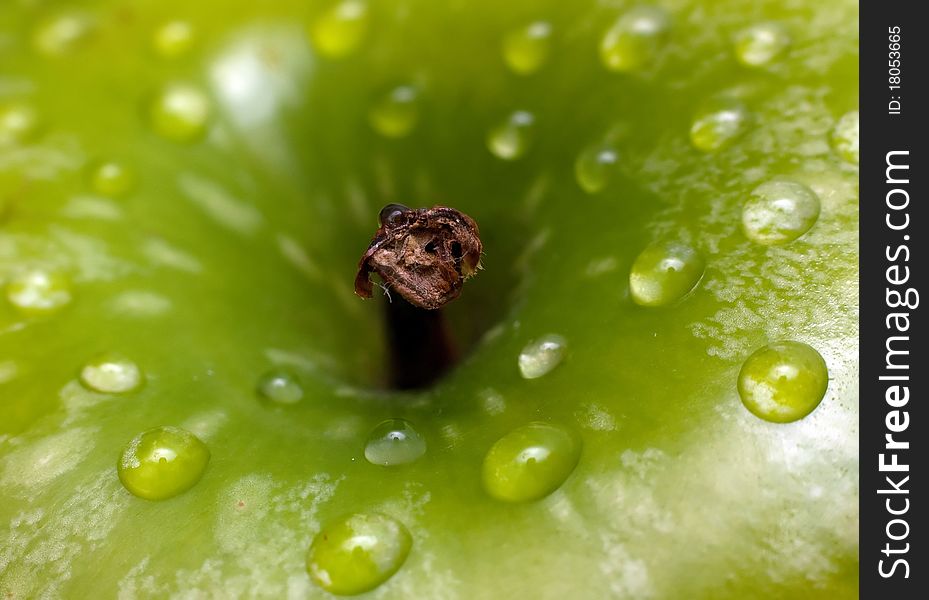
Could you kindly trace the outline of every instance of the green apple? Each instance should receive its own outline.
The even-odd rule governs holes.
[[[310,598],[359,593],[381,598],[850,598],[858,595],[857,260],[857,3],[850,1],[659,0],[647,5],[621,1],[236,0],[194,2],[5,0],[0,7],[0,590],[3,598]],[[475,218],[481,229],[484,268],[443,311],[462,358],[447,375],[425,390],[391,391],[382,293],[367,301],[352,294],[352,282],[383,205],[396,202],[412,207],[451,206]]]

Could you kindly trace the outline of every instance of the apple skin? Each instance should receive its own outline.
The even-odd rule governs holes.
[[[858,592],[857,165],[832,130],[857,107],[857,3],[776,2],[670,0],[660,3],[669,19],[659,38],[628,42],[645,57],[632,71],[611,71],[600,58],[603,35],[624,15],[625,5],[595,2],[371,2],[362,20],[326,25],[332,6],[321,2],[22,2],[0,6],[0,562],[0,592],[7,597],[326,597],[306,573],[306,551],[321,528],[346,514],[385,514],[403,524],[413,540],[406,562],[371,597],[852,598]],[[463,352],[461,364],[435,386],[413,394],[386,391],[381,299],[365,301],[351,295],[351,279],[382,205],[454,206],[480,223],[485,267],[446,312]],[[535,502],[500,503],[481,487],[485,453],[506,434],[539,420],[571,430],[584,446],[577,466],[557,491]],[[769,423],[744,409],[736,386],[741,365],[757,348],[783,340],[805,342],[822,356],[830,374],[824,399],[812,413],[795,423]],[[183,428],[206,443],[211,459],[197,485],[171,499],[149,502],[122,487],[114,464],[135,435],[164,426]],[[778,177],[812,188],[822,209],[810,230],[782,247],[753,243],[741,229],[742,207],[754,188]],[[640,306],[629,297],[629,273],[642,250],[661,240],[687,244],[706,262],[700,282],[667,306]],[[427,452],[413,464],[387,468],[365,461],[365,439],[377,423],[400,417],[426,439]],[[500,53],[503,38],[539,19],[551,24],[551,47],[534,73],[513,73]],[[115,352],[137,364],[145,381],[126,393],[102,393],[78,380],[86,363]],[[404,135],[384,135],[371,111],[397,86],[415,86],[414,123]],[[560,363],[537,380],[521,377],[518,358],[527,344],[549,334],[566,340]],[[747,29],[769,21],[788,31],[789,43],[761,66],[740,59]],[[700,127],[701,135],[720,136],[694,148],[692,122],[721,96],[739,101],[747,110],[738,130]],[[618,159],[593,195],[575,181],[576,161],[590,146],[615,148]],[[532,126],[517,131],[518,157],[505,161],[488,149],[487,136],[517,110],[532,113]],[[294,404],[273,403],[255,392],[264,375],[285,368],[304,392]]]

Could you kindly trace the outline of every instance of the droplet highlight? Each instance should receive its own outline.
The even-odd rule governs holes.
[[[502,47],[503,60],[513,72],[520,75],[529,75],[539,70],[547,61],[551,50],[552,38],[552,27],[550,23],[543,21],[537,21],[507,33],[504,37]]]
[[[375,101],[368,114],[369,123],[374,130],[381,135],[388,138],[400,138],[405,137],[411,133],[417,123],[419,111],[418,102],[418,91],[414,86],[402,85],[392,89]]]
[[[811,413],[821,402],[828,387],[828,368],[822,356],[809,345],[794,341],[779,341],[760,348],[745,360],[738,377],[738,391],[743,405],[754,415],[769,422],[786,423],[799,420]]]
[[[487,146],[491,153],[502,160],[516,160],[525,155],[530,146],[534,127],[535,118],[530,112],[520,110],[511,114],[501,123],[491,129],[487,138]]]
[[[150,500],[162,500],[176,496],[192,488],[202,477],[210,458],[209,448],[191,432],[172,426],[165,426],[149,430],[136,436],[123,451],[117,463],[118,477],[126,489],[135,496]]]
[[[355,595],[374,589],[386,581],[397,572],[406,560],[412,546],[412,538],[406,527],[396,519],[379,513],[351,514],[327,525],[316,535],[309,548],[306,559],[306,567],[312,581],[322,589],[337,595]]]
[[[152,102],[149,108],[149,117],[153,130],[162,137],[171,141],[183,143],[190,143],[200,140],[206,131],[212,110],[210,101],[206,94],[196,87],[186,84],[173,84],[161,91]]]
[[[610,71],[627,73],[644,70],[655,62],[665,45],[671,26],[671,16],[662,8],[651,6],[640,6],[630,10],[620,17],[602,38],[599,49],[601,62]]]
[[[33,139],[40,128],[40,117],[35,108],[27,104],[19,103],[12,103],[0,106],[0,144],[29,142]]]
[[[832,133],[831,138],[832,145],[838,154],[846,161],[855,164],[859,164],[859,111],[855,110],[844,114],[838,121]]]
[[[745,235],[754,242],[764,245],[776,245],[785,244],[797,239],[809,230],[816,222],[820,213],[820,200],[814,191],[807,186],[793,181],[769,181],[758,186],[744,205],[742,213],[742,224]]]
[[[195,29],[193,25],[186,21],[178,20],[165,23],[156,29],[152,38],[152,44],[156,53],[165,59],[173,59],[181,57],[190,52],[196,40]]]
[[[509,502],[528,502],[545,497],[561,486],[579,462],[581,445],[577,437],[563,428],[543,423],[532,423],[512,431],[497,441],[488,451],[483,461],[482,478],[484,487],[488,494],[498,500]]]
[[[376,426],[369,435],[364,449],[365,457],[370,463],[385,466],[393,466],[413,463],[426,453],[426,442],[422,435],[413,427],[411,423],[403,419],[388,419]]]
[[[130,392],[140,387],[143,381],[143,373],[136,363],[125,357],[118,354],[105,354],[95,358],[87,363],[81,370],[79,379],[82,384],[91,391],[114,394]]]
[[[578,184],[587,194],[596,194],[606,188],[618,170],[619,155],[616,149],[608,145],[598,144],[589,147],[580,153],[575,162],[575,176]]]
[[[38,53],[51,57],[58,57],[66,55],[76,50],[90,38],[96,26],[96,20],[90,13],[79,11],[69,11],[40,22],[33,32],[33,46]]]
[[[758,23],[735,34],[734,43],[734,50],[737,60],[744,66],[756,68],[766,66],[782,55],[790,45],[791,41],[788,31],[783,25],[774,22]]]
[[[28,315],[46,315],[56,312],[71,302],[72,296],[70,280],[62,273],[54,271],[38,270],[30,270],[15,276],[9,281],[6,287],[6,294],[8,301],[22,313]]]
[[[681,300],[695,288],[704,274],[705,262],[701,255],[689,245],[674,241],[661,241],[649,245],[636,258],[631,268],[629,276],[630,294],[633,301],[640,306],[651,307],[667,306]]]
[[[304,390],[300,381],[296,374],[288,370],[282,369],[275,369],[264,374],[260,377],[257,386],[257,394],[264,401],[272,404],[289,405],[298,403],[304,396]]]
[[[310,37],[315,48],[323,55],[329,58],[340,58],[350,55],[358,49],[366,34],[369,23],[369,11],[367,3],[361,0],[346,0],[336,4],[317,17],[310,26]]]
[[[109,160],[98,163],[92,167],[90,176],[91,186],[94,191],[105,196],[116,198],[125,196],[134,186],[135,178],[133,171],[123,163],[116,161]]]
[[[521,375],[526,379],[535,379],[546,375],[558,366],[564,359],[567,349],[567,343],[564,337],[556,334],[548,334],[527,344],[521,352],[518,358],[518,364]]]
[[[712,100],[704,104],[695,116],[690,129],[690,137],[692,145],[700,151],[709,153],[718,151],[726,147],[747,132],[751,123],[751,116],[745,105],[738,100],[731,98],[722,98]]]

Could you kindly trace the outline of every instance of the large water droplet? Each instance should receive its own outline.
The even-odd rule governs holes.
[[[595,194],[603,190],[608,184],[618,169],[618,153],[613,147],[603,144],[595,144],[582,151],[575,163],[575,176],[580,187],[589,194]]]
[[[341,595],[353,595],[372,590],[387,580],[398,571],[405,561],[412,546],[412,537],[404,525],[392,517],[377,513],[366,513],[349,515],[327,525],[315,537],[307,553],[306,562],[307,571],[315,584],[331,593]]]
[[[408,421],[401,419],[390,419],[381,423],[374,428],[368,437],[364,451],[366,459],[373,464],[388,466],[407,464],[416,461],[426,453],[426,441],[413,427]]]
[[[80,372],[80,382],[90,390],[105,393],[124,393],[136,389],[141,385],[143,378],[141,370],[134,362],[123,356],[115,354],[105,354],[94,359],[87,363]]]
[[[36,50],[41,54],[54,57],[65,55],[77,49],[89,39],[96,25],[96,20],[91,14],[76,10],[57,15],[47,20],[40,22],[33,33],[33,44]]]
[[[855,110],[847,113],[839,119],[832,133],[831,140],[833,146],[839,155],[845,160],[855,164],[859,164],[859,111]]]
[[[490,130],[487,139],[487,146],[491,153],[503,160],[515,160],[521,158],[529,148],[532,136],[535,117],[529,112],[520,110],[511,114],[501,123]]]
[[[483,483],[486,491],[495,499],[512,502],[525,502],[543,498],[560,487],[577,465],[580,455],[580,442],[578,438],[562,428],[542,423],[532,423],[511,431],[495,443],[486,454],[483,464]]]
[[[115,161],[104,161],[97,164],[92,168],[90,177],[93,190],[100,194],[111,197],[120,197],[126,195],[133,187],[135,180],[132,170],[122,163]]]
[[[738,379],[738,390],[742,402],[749,411],[760,418],[770,422],[785,423],[798,420],[809,414],[819,405],[825,394],[828,383],[828,371],[826,363],[818,352],[807,344],[793,341],[781,341],[764,346],[748,357],[741,369]]]
[[[314,46],[322,54],[330,58],[341,58],[354,52],[360,45],[367,31],[369,19],[369,11],[367,3],[362,0],[345,0],[336,4],[324,12],[313,21],[310,27],[310,36]]]
[[[651,307],[666,306],[678,301],[689,293],[697,285],[704,273],[705,263],[700,254],[691,246],[675,241],[653,243],[642,251],[633,263],[629,276],[630,294],[634,302],[642,306]]]
[[[180,57],[189,52],[195,41],[195,30],[192,24],[186,21],[178,20],[163,24],[153,33],[152,44],[157,54],[165,58],[172,59]]]
[[[257,389],[258,395],[264,400],[271,403],[284,405],[297,403],[304,397],[304,391],[298,377],[293,372],[283,369],[276,369],[266,373],[259,378]]]
[[[527,344],[521,352],[518,358],[519,369],[522,376],[527,379],[533,379],[541,377],[553,370],[563,361],[566,351],[567,343],[564,337],[556,334],[548,334]]]
[[[373,129],[385,137],[392,138],[399,138],[407,136],[415,127],[418,117],[418,91],[414,86],[402,85],[392,89],[375,101],[368,114],[369,121]]]
[[[60,309],[69,303],[72,297],[70,280],[60,272],[40,270],[30,270],[22,273],[12,278],[7,285],[6,294],[9,302],[21,312],[28,315],[37,315],[50,314]]]
[[[630,10],[620,17],[602,38],[600,45],[600,57],[603,64],[609,70],[619,72],[629,72],[641,70],[654,62],[662,49],[667,38],[671,25],[671,18],[663,8],[649,6],[640,6]]]
[[[736,57],[741,64],[750,67],[759,67],[767,65],[782,54],[790,44],[790,36],[783,25],[771,22],[757,24],[742,30],[736,34],[734,41],[734,49]]]
[[[150,121],[155,132],[168,140],[187,143],[199,140],[205,133],[211,112],[211,104],[206,94],[199,89],[189,84],[171,84],[159,93],[149,107]]]
[[[123,451],[117,464],[117,472],[120,480],[126,489],[136,496],[151,500],[162,500],[181,494],[195,485],[202,477],[210,458],[209,448],[190,431],[170,426],[165,426],[149,430],[136,436]]]
[[[9,143],[23,143],[33,140],[40,127],[40,117],[35,108],[27,104],[19,103],[0,104],[0,144]]]
[[[770,181],[757,186],[743,207],[742,216],[742,225],[746,236],[754,242],[765,245],[775,245],[788,243],[798,238],[805,233],[814,225],[820,214],[820,201],[815,192],[805,185],[790,181]]]
[[[527,75],[535,72],[541,68],[547,60],[551,49],[552,27],[547,21],[537,21],[528,25],[511,31],[504,36],[502,50],[504,61],[513,72],[522,75]]]
[[[748,131],[751,120],[751,115],[743,103],[733,98],[716,98],[704,104],[695,117],[690,130],[690,138],[694,147],[703,152],[715,152],[725,147]]]

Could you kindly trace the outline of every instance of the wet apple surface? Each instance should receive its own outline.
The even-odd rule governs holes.
[[[404,0],[165,2],[9,0],[0,9],[0,595],[6,598],[324,597],[361,593],[380,598],[852,598],[858,593],[857,215],[858,193],[857,3],[729,0],[471,2]],[[352,294],[358,259],[387,204],[454,207],[480,224],[484,268],[443,311],[461,353],[458,365],[426,390],[392,391],[381,292],[367,302]]]

